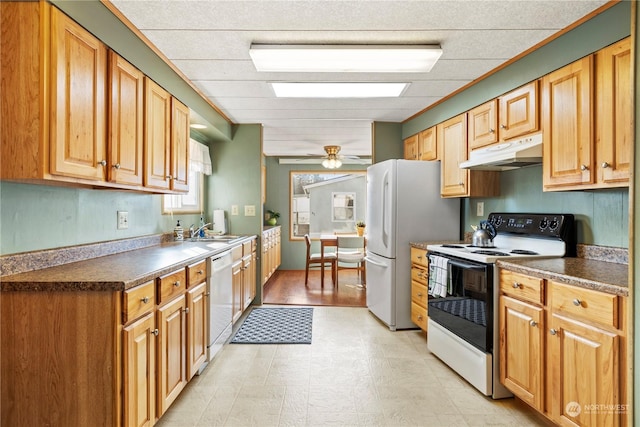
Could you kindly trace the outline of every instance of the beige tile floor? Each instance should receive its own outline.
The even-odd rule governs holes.
[[[214,426],[531,426],[545,425],[545,421],[516,399],[492,400],[483,396],[429,352],[424,338],[419,331],[390,331],[365,308],[314,307],[313,322],[313,341],[311,345],[264,345],[228,344],[201,375],[192,380],[157,425],[161,427]]]

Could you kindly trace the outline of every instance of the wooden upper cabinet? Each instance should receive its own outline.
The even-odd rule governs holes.
[[[418,160],[418,133],[409,137],[404,140],[404,160]]]
[[[51,8],[51,123],[50,146],[50,170],[52,174],[102,181],[106,180],[107,161],[106,138],[106,113],[107,49],[105,45],[57,9]]]
[[[144,135],[144,186],[153,188],[169,190],[171,181],[170,168],[170,152],[171,134],[170,130],[171,108],[171,95],[149,78],[145,76],[145,121],[146,125]]]
[[[629,37],[603,49],[596,54],[596,160],[597,182],[605,186],[627,186],[629,182],[630,161],[634,142],[633,130],[632,79],[631,52],[631,42]]]
[[[445,121],[437,125],[437,138],[441,143],[442,150],[441,157],[442,162],[441,169],[441,197],[464,197],[467,193],[469,174],[468,170],[459,168],[459,164],[467,159],[467,129],[466,125],[467,117],[466,113],[460,115]]]
[[[588,56],[542,77],[543,145],[543,186],[545,190],[553,189],[562,190],[567,186],[593,183],[592,163],[593,129],[592,123],[593,111],[593,86],[592,81],[593,60],[592,56]]]
[[[498,142],[497,122],[498,123],[497,109],[498,101],[494,99],[473,109],[468,112],[468,147],[469,151]]]
[[[171,155],[171,184],[170,188],[175,191],[188,192],[189,158],[189,108],[174,98],[171,99]]]
[[[434,126],[421,132],[418,137],[418,159],[427,161],[438,160],[437,141],[437,134],[436,127]]]
[[[521,136],[526,135],[539,129],[538,81],[535,80],[498,98],[499,108],[498,116],[499,128],[499,140],[503,141]]]
[[[143,112],[144,76],[142,72],[130,64],[114,52],[109,51],[109,81],[110,85],[109,104],[109,147],[108,151],[109,181],[123,184],[142,185],[143,147],[143,132],[144,116]]]

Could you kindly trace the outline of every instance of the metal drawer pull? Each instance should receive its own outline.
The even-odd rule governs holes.
[[[157,328],[153,330],[152,329],[151,334],[152,334],[156,336],[160,335],[159,334],[159,330]]]
[[[576,306],[581,306],[582,304],[581,300],[580,300],[576,298],[576,299],[573,300],[573,304]]]
[[[103,160],[97,163],[102,166],[106,166],[107,165],[107,161],[105,160]]]
[[[550,329],[550,333],[551,335],[555,335],[557,334],[557,330],[553,329]]]
[[[601,168],[606,168],[610,167],[610,164],[607,162],[603,162],[601,166],[603,167]]]
[[[188,307],[184,309],[184,313],[187,314],[189,313],[189,308]]]
[[[198,270],[197,274],[202,275],[200,274],[204,274],[204,271],[202,270]]]
[[[121,165],[118,163],[116,163],[116,164],[112,166],[112,168],[119,169],[120,169]]]
[[[538,324],[539,323],[534,320],[531,320],[529,323],[531,327],[536,327]]]
[[[584,171],[588,170],[588,167],[587,166],[583,164],[583,165],[580,166],[580,168],[583,172]]]
[[[423,295],[423,294],[419,292],[418,294],[417,292],[417,296],[419,297],[422,297]]]
[[[176,287],[179,287],[180,285],[180,281],[176,281],[173,285]]]
[[[150,300],[148,296],[144,296],[146,297],[141,298],[141,302],[145,304],[147,304],[149,301]]]
[[[520,288],[523,286],[518,282],[513,282],[513,288],[516,289]]]

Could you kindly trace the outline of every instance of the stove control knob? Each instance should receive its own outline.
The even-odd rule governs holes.
[[[501,226],[503,222],[503,218],[500,216],[492,218],[492,225],[494,225],[494,227],[499,227]]]
[[[543,230],[548,227],[549,223],[550,222],[546,219],[548,218],[543,218],[540,222],[539,226],[540,230]]]
[[[558,219],[554,219],[550,221],[549,225],[549,229],[552,230],[552,231],[557,229],[559,224],[560,223],[556,220]]]

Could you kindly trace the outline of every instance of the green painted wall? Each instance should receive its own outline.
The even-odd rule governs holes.
[[[280,269],[285,270],[303,270],[305,266],[306,250],[305,244],[303,240],[290,240],[290,229],[289,180],[291,171],[327,171],[319,165],[311,165],[305,164],[295,165],[285,164],[279,165],[277,157],[266,157],[267,193],[266,202],[264,210],[273,210],[281,213],[278,223],[281,227],[281,245],[282,263]],[[366,170],[366,165],[344,165],[339,169],[344,170]],[[312,251],[319,252],[319,242],[312,242]]]
[[[637,207],[639,202],[637,194],[640,187],[640,159],[636,148],[634,152],[634,159],[632,165],[634,165],[633,186],[630,197],[631,215],[631,228],[630,232],[631,240],[630,254],[631,272],[630,281],[633,285],[631,290],[632,300],[631,304],[634,316],[633,331],[634,354],[632,363],[634,396],[633,404],[634,412],[632,425],[640,426],[640,346],[634,344],[640,342],[640,292],[635,289],[637,282],[638,272],[640,272],[640,257],[636,256],[640,253],[640,239],[632,237],[639,235],[640,211]],[[635,58],[635,93],[635,139],[637,148],[640,139],[640,107],[640,73],[640,57],[637,53],[640,46],[640,33],[636,30],[640,19],[640,9],[636,4],[635,15],[632,20],[636,28],[632,48]]]
[[[373,163],[376,163],[391,159],[399,159],[404,157],[404,147],[402,141],[402,123],[380,122],[373,122]]]

